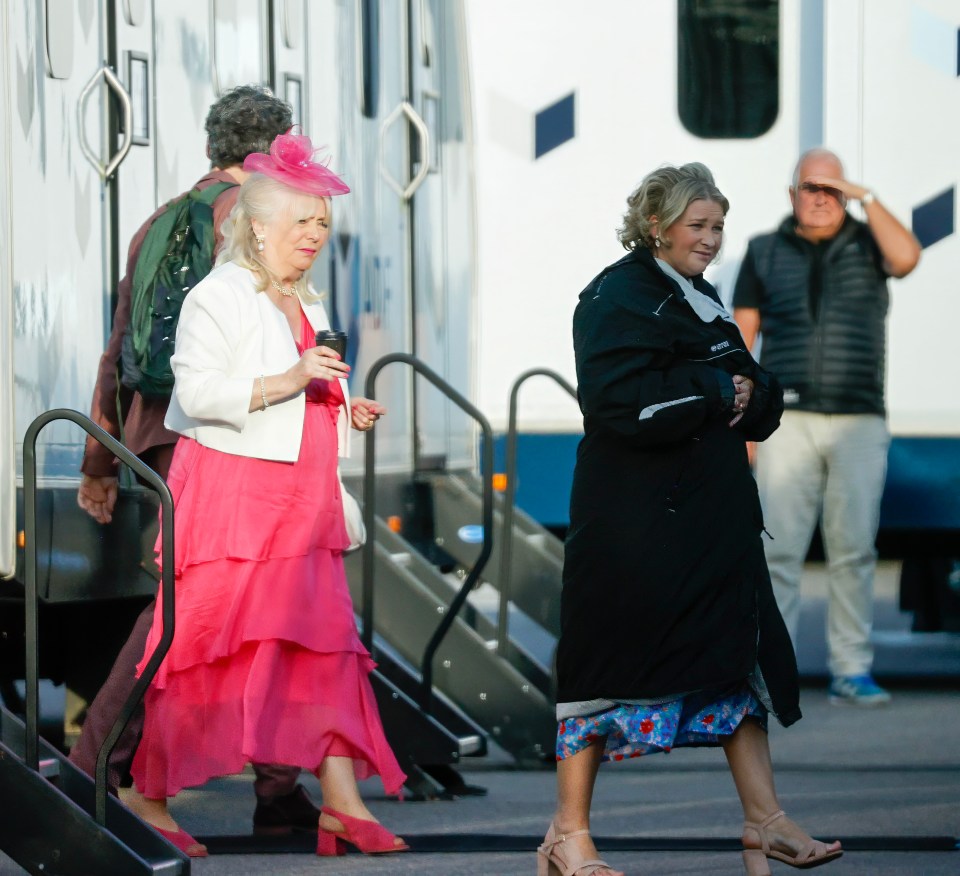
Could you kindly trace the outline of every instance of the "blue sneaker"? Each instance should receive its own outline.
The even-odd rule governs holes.
[[[879,686],[869,674],[855,676],[833,677],[829,687],[829,702],[834,705],[845,705],[859,707],[873,707],[885,705],[891,701],[891,694]]]

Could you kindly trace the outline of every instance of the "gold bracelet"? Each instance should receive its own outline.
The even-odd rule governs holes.
[[[262,403],[262,410],[265,410],[269,405],[266,396],[265,389],[264,376],[261,374],[259,378],[260,387]]]

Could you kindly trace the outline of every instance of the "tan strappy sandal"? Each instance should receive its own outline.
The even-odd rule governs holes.
[[[842,849],[828,851],[822,841],[812,840],[801,848],[797,854],[792,856],[786,853],[771,849],[766,830],[769,825],[786,814],[782,810],[778,810],[759,823],[744,821],[744,831],[751,830],[756,833],[761,843],[761,849],[744,849],[743,856],[746,873],[750,876],[770,876],[771,872],[766,859],[772,859],[799,869],[808,869],[825,864],[842,856]],[[817,853],[818,846],[823,848]]]
[[[576,859],[575,852],[571,849],[569,858],[565,857],[561,850],[563,845],[569,838],[582,835],[589,835],[589,831],[585,829],[559,834],[552,822],[542,845],[538,846],[538,876],[609,876],[625,876],[621,871],[616,871],[601,859]],[[601,871],[607,871],[606,875]]]

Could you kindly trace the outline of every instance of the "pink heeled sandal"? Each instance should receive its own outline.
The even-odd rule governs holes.
[[[792,855],[771,849],[766,829],[772,823],[785,815],[784,810],[778,810],[759,823],[744,821],[744,831],[751,830],[756,833],[761,843],[761,849],[743,849],[743,859],[746,873],[750,876],[770,876],[771,872],[767,860],[772,859],[799,869],[808,869],[828,863],[843,855],[842,849],[828,850],[825,843],[812,839],[800,849],[796,855]],[[824,847],[820,853],[816,854],[818,845]]]
[[[601,871],[606,871],[611,876],[625,876],[621,871],[616,871],[604,861],[598,858],[577,860],[573,851],[569,859],[558,852],[568,838],[583,835],[589,835],[589,831],[585,829],[560,834],[556,832],[555,824],[551,823],[543,843],[538,848],[538,876],[605,876]]]
[[[190,857],[208,857],[208,850],[206,846],[199,842],[181,828],[176,831],[170,831],[151,824],[150,826],[159,833],[166,839]]]
[[[346,853],[346,843],[349,843],[365,854],[382,854],[409,850],[407,843],[396,844],[397,837],[378,823],[356,818],[323,806],[320,811],[338,820],[343,826],[342,831],[331,831],[320,827],[318,831],[317,856],[338,856]]]

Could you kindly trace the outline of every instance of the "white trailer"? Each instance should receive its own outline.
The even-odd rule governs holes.
[[[0,354],[4,365],[0,382],[0,578],[15,574],[21,521],[16,510],[25,430],[37,415],[54,407],[88,411],[99,359],[109,333],[118,281],[132,234],[158,205],[190,187],[206,170],[204,121],[208,107],[220,93],[237,84],[263,83],[291,102],[296,119],[317,144],[325,144],[354,193],[338,201],[328,256],[315,268],[314,283],[328,294],[334,323],[351,333],[351,361],[359,377],[383,353],[412,352],[464,393],[470,389],[474,238],[471,123],[462,3],[322,0],[124,0],[78,3],[68,0],[0,4],[0,28],[4,49],[0,63]],[[384,469],[409,470],[415,457],[432,456],[471,466],[475,457],[473,427],[429,392],[416,394],[411,374],[400,369],[385,373],[377,388],[392,413],[380,429],[380,455]],[[38,437],[37,468],[40,487],[58,492],[57,514],[72,514],[85,434],[63,421],[49,424]],[[99,536],[82,515],[59,523]]]
[[[0,65],[0,423],[0,576],[14,575],[21,522],[16,511],[23,434],[35,416],[55,406],[87,410],[128,240],[145,215],[195,181],[205,169],[203,117],[221,90],[243,82],[262,82],[290,100],[305,131],[328,148],[354,194],[338,201],[328,258],[315,269],[315,283],[328,292],[334,322],[351,334],[356,384],[380,355],[401,351],[418,356],[504,428],[510,384],[525,369],[548,367],[573,380],[570,320],[579,289],[620,251],[614,234],[627,194],[647,170],[663,162],[705,161],[732,202],[724,253],[710,277],[728,297],[748,237],[775,226],[788,209],[786,188],[798,152],[822,142],[838,151],[851,177],[869,185],[926,243],[921,265],[908,279],[894,282],[888,361],[888,406],[894,436],[885,524],[949,532],[960,528],[960,408],[949,388],[959,373],[950,342],[960,306],[950,269],[960,247],[955,229],[959,10],[951,0],[765,0],[731,3],[600,0],[587,8],[573,0],[309,0],[38,1],[0,4],[4,51]],[[383,471],[476,468],[477,430],[434,391],[393,365],[376,385],[391,414],[378,427],[378,464]],[[521,396],[520,504],[545,523],[562,527],[580,413],[564,392],[543,382]],[[84,436],[72,425],[54,422],[43,431],[38,456],[40,481],[72,509]],[[80,514],[75,523],[95,542],[99,529]]]
[[[787,190],[798,155],[806,149],[824,144],[842,156],[849,178],[867,184],[925,245],[920,265],[907,279],[893,282],[889,324],[887,402],[893,438],[883,527],[955,533],[960,527],[960,403],[953,387],[960,375],[953,334],[960,318],[956,273],[960,252],[956,213],[960,140],[958,42],[960,6],[951,0],[807,0],[735,2],[600,0],[587,6],[573,0],[468,2],[468,37],[476,116],[478,316],[477,395],[479,405],[501,430],[506,422],[510,386],[520,372],[546,366],[575,382],[570,322],[579,292],[600,269],[623,255],[615,234],[628,195],[646,172],[663,163],[705,162],[731,202],[721,260],[707,274],[728,302],[748,238],[776,227],[790,209]],[[536,381],[520,395],[519,503],[544,522],[561,527],[566,523],[569,476],[581,424],[576,404],[548,381]]]

